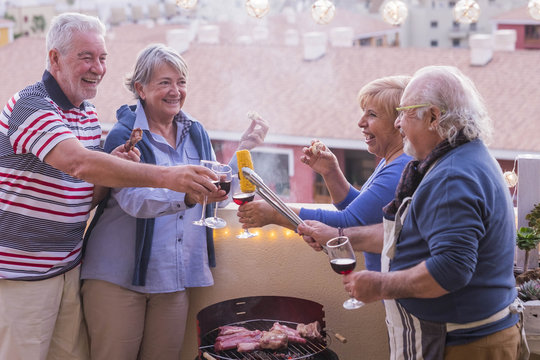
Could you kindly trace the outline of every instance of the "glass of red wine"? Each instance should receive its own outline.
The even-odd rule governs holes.
[[[356,256],[347,236],[339,236],[328,241],[326,246],[332,269],[337,273],[343,275],[348,274],[353,271],[356,265]],[[349,310],[356,309],[364,305],[364,303],[351,297],[343,303],[343,307]]]
[[[241,187],[240,189],[239,181],[233,181],[233,187],[232,196],[233,202],[240,206],[248,203],[254,200],[255,192],[242,192]],[[256,236],[256,234],[251,233],[249,230],[244,228],[241,234],[237,235],[236,237],[241,239],[246,238],[250,238]]]
[[[202,209],[201,218],[198,220],[191,222],[195,225],[202,226],[206,226],[205,219],[205,214],[207,202],[207,197],[205,197],[202,205]],[[219,163],[215,161],[207,160],[200,160],[200,165],[206,167],[212,170],[212,166]]]
[[[217,176],[218,176],[218,180],[214,182],[217,187],[221,190],[223,190],[228,194],[231,188],[232,174],[232,170],[230,166],[225,164],[215,163],[217,164],[213,164],[212,169]],[[218,204],[216,202],[214,210],[214,216],[205,219],[205,225],[211,228],[216,229],[225,227],[227,223],[224,219],[217,217]]]

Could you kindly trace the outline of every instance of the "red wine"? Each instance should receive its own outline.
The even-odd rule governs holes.
[[[349,273],[352,272],[355,267],[356,263],[356,260],[352,259],[340,258],[338,259],[333,259],[330,261],[332,269],[337,273],[340,274],[344,275]]]
[[[249,202],[253,201],[255,194],[253,193],[239,193],[233,195],[233,201],[238,205],[243,205]]]
[[[218,186],[220,190],[224,190],[226,193],[227,194],[229,193],[231,186],[231,181],[220,181],[217,186]]]
[[[231,181],[212,181],[212,182],[219,190],[223,190],[226,192],[226,196],[229,192],[231,187]]]

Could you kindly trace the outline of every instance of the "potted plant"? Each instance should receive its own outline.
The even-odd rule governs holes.
[[[524,324],[526,335],[540,335],[540,323],[539,319],[540,315],[540,279],[532,279],[523,283],[518,286],[518,297],[524,301]]]
[[[524,262],[523,267],[523,272],[526,272],[528,269],[529,258],[531,250],[535,249],[540,241],[540,203],[536,204],[531,212],[524,217],[528,222],[528,227],[520,227],[517,233],[517,247],[525,252]]]

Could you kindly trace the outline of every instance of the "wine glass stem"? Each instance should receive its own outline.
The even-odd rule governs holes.
[[[217,218],[218,207],[218,203],[215,203],[214,216],[214,218]]]
[[[203,201],[202,208],[201,219],[199,220],[204,221],[205,215],[205,211],[207,203],[207,198],[206,195]]]

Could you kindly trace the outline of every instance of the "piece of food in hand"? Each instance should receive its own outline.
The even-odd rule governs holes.
[[[247,114],[248,119],[251,120],[255,120],[263,118],[256,112],[254,111],[249,111]]]
[[[247,179],[243,176],[242,168],[246,167],[252,169],[253,169],[253,165],[250,154],[249,150],[243,149],[245,150],[238,150],[236,153],[238,169],[239,169],[239,182],[241,191],[247,193],[256,191],[255,185],[253,184]]]
[[[132,130],[130,137],[126,142],[124,145],[124,149],[126,153],[133,149],[134,146],[141,140],[143,136],[143,132],[141,128],[136,128]]]
[[[310,150],[313,155],[317,155],[319,152],[324,150],[325,146],[321,141],[316,141],[311,145]]]

